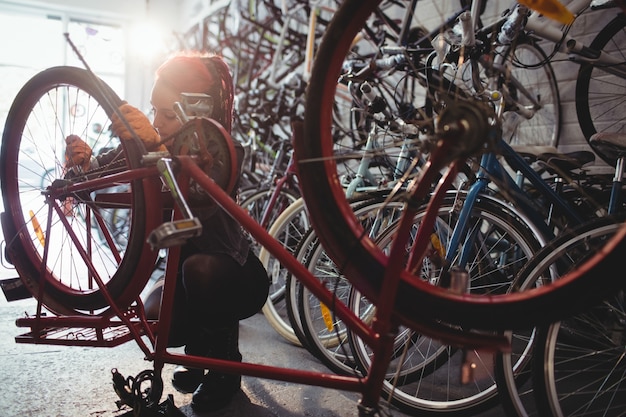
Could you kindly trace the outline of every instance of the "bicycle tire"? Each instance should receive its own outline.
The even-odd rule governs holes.
[[[266,213],[269,209],[270,203],[277,186],[275,186],[261,188],[247,195],[240,205],[249,213],[251,217],[268,230],[272,228],[282,213],[300,198],[300,196],[297,191],[286,187],[281,187],[279,193],[274,202],[270,213]],[[285,282],[277,275],[272,277],[268,299],[273,303],[277,303],[282,302],[285,290],[284,286]],[[256,254],[260,255],[262,248],[253,239],[253,248]],[[295,250],[295,245],[290,249]]]
[[[142,268],[153,268],[156,255],[144,245],[147,223],[144,187],[141,180],[134,180],[126,184],[133,189],[123,207],[108,207],[98,202],[98,197],[107,193],[107,187],[118,185],[112,183],[63,199],[47,199],[46,192],[57,189],[54,182],[42,188],[38,177],[54,165],[55,180],[63,181],[64,171],[65,136],[75,134],[90,142],[95,154],[100,149],[114,149],[121,145],[125,156],[123,166],[115,168],[116,172],[138,166],[141,154],[134,143],[106,135],[109,118],[122,100],[102,81],[94,81],[93,75],[82,69],[64,66],[49,68],[32,77],[18,93],[8,114],[0,154],[2,195],[5,211],[2,216],[2,224],[7,243],[7,251],[22,280],[33,296],[49,309],[58,314],[92,314],[110,307],[102,290],[98,288],[87,265],[91,264],[102,280],[108,292],[121,309],[136,299],[151,274],[135,274]],[[115,223],[106,223],[113,218],[119,219],[122,209],[131,220],[125,239],[113,239]],[[100,126],[95,137],[91,137],[91,127]],[[89,225],[93,221],[97,224],[96,230]],[[102,234],[112,238],[100,240]],[[79,253],[84,249],[87,260]],[[68,226],[63,226],[62,220],[68,220]],[[111,219],[112,210],[118,210]],[[103,167],[102,174],[106,173],[107,167]],[[43,263],[46,252],[47,264]],[[70,236],[76,234],[74,242]]]
[[[301,134],[297,134],[295,140],[301,190],[306,202],[312,222],[324,246],[336,264],[345,266],[344,273],[365,296],[377,305],[387,263],[387,259],[365,235],[346,201],[337,174],[336,165],[333,159],[331,109],[338,76],[344,59],[353,39],[377,5],[379,1],[346,0],[334,16],[318,50],[307,94],[305,119]],[[518,294],[507,294],[485,297],[480,295],[460,296],[417,279],[405,270],[400,275],[400,283],[395,304],[395,313],[402,320],[417,328],[427,323],[443,322],[468,328],[488,330],[501,330],[515,328],[529,328],[541,322],[557,319],[594,303],[621,285],[618,278],[608,272],[620,264],[618,252],[626,246],[626,229],[616,235],[601,252],[582,268],[556,284]],[[603,285],[598,285],[596,276],[603,276]],[[585,273],[591,269],[596,273]]]
[[[413,331],[409,337],[403,336],[407,343],[405,356],[399,355],[391,360],[383,390],[385,398],[404,412],[413,415],[463,415],[474,414],[492,407],[499,400],[496,382],[491,371],[493,364],[493,353],[473,350],[471,354],[475,358],[473,371],[476,377],[468,383],[462,383],[460,376],[460,365],[467,352],[456,346],[451,346]],[[479,199],[474,203],[465,234],[458,248],[449,248],[449,239],[458,221],[458,212],[455,208],[464,200],[458,196],[449,196],[440,206],[434,232],[446,252],[446,259],[451,259],[451,265],[455,265],[462,252],[474,248],[466,266],[469,276],[469,292],[496,294],[507,291],[517,273],[540,247],[540,241],[535,233],[528,228],[528,221],[523,218],[511,216],[502,201],[487,198]],[[366,373],[371,364],[371,349],[359,338],[351,334],[351,344],[356,363],[362,372]],[[441,282],[443,269],[439,269],[426,258],[422,275]],[[375,241],[384,248],[393,238],[393,225]],[[355,312],[364,309],[362,297],[352,295],[349,306]],[[418,228],[426,210],[424,206],[415,217],[415,227]]]
[[[498,354],[496,360],[496,377],[502,405],[510,416],[527,416],[544,415],[538,404],[543,401],[543,409],[547,409],[546,387],[536,383],[536,378],[544,373],[537,368],[537,363],[544,360],[543,352],[546,341],[546,329],[553,325],[546,325],[520,334],[512,331],[509,337],[513,338],[512,351]],[[569,230],[546,244],[528,263],[520,272],[513,286],[518,291],[524,291],[528,288],[557,280],[565,272],[590,255],[598,245],[602,243],[619,229],[623,216],[617,218],[606,217],[593,220]],[[552,363],[544,363],[546,370]]]
[[[623,359],[624,344],[623,335],[623,320],[625,312],[624,292],[622,291],[588,310],[564,321],[558,322],[546,328],[542,327],[538,330],[537,357],[532,360],[536,368],[534,375],[540,376],[534,380],[536,401],[541,415],[549,415],[557,417],[587,415],[622,415],[626,405],[623,388],[626,372]]]
[[[528,119],[512,110],[506,113],[509,117],[505,116],[503,125],[511,131],[503,131],[503,136],[511,145],[530,146],[546,146],[557,147],[559,142],[561,123],[561,113],[560,96],[555,74],[547,56],[541,47],[532,38],[526,37],[518,41],[514,47],[506,54],[511,63],[511,77],[515,82],[508,80],[506,76],[500,80],[501,86],[505,83],[507,92],[515,101],[516,105],[534,107],[521,91],[521,86],[539,102],[539,108],[532,110],[532,116]],[[520,87],[514,83],[521,83]]]
[[[309,350],[300,315],[298,308],[298,295],[302,286],[302,282],[291,273],[287,275],[286,284],[286,308],[288,320],[294,333],[298,340],[301,346]],[[300,263],[305,264],[312,251],[317,247],[318,241],[313,228],[310,228],[302,238],[295,253],[296,258]]]
[[[609,383],[611,366],[616,366],[613,371],[621,369],[621,374],[617,380],[624,384],[624,366],[619,364],[623,354],[623,343],[610,337],[619,334],[620,327],[609,329],[596,313],[609,305],[601,304],[586,311],[556,323],[543,325],[537,328],[530,368],[532,376],[532,389],[527,389],[528,399],[513,394],[516,405],[525,412],[519,415],[526,415],[529,402],[536,408],[539,415],[567,416],[582,415],[612,415],[614,408],[596,408],[600,403],[599,398],[613,397],[624,408],[624,396],[615,395],[616,379]],[[608,239],[620,230],[625,217],[605,218],[592,221],[559,236],[537,254],[520,274],[525,286],[542,279],[558,279],[571,268],[582,262]],[[621,295],[621,302],[603,313],[605,317],[623,318],[624,306],[623,291],[619,291],[610,298],[617,301]],[[507,383],[515,387],[514,373],[509,373]],[[584,320],[594,318],[593,322],[582,324]],[[581,366],[589,364],[592,368]],[[601,370],[608,371],[605,375]]]
[[[333,305],[325,305],[303,285],[297,287],[296,303],[297,313],[292,313],[302,330],[305,340],[304,346],[333,372],[346,375],[353,375],[358,372],[351,351],[349,339],[349,331],[343,323],[334,313]],[[306,242],[306,246],[302,248],[306,253],[298,253],[309,270],[320,282],[324,282],[333,295],[334,299],[341,303],[347,303],[352,292],[352,285],[339,271],[337,267],[327,255],[314,234]],[[384,231],[388,225],[397,217],[397,209],[403,207],[401,203],[388,200],[389,191],[383,190],[361,194],[353,199],[352,206],[355,214],[365,229],[369,231],[371,235],[376,235],[379,230]],[[368,317],[359,316],[366,322]]]
[[[274,297],[270,294],[262,310],[268,322],[277,333],[292,344],[299,346],[300,342],[294,331],[286,310],[287,272],[265,247],[260,247],[259,258],[268,272],[272,282],[271,287],[274,292]],[[303,200],[299,198],[285,209],[273,223],[268,232],[273,237],[283,244],[285,248],[294,253],[303,237],[309,229],[308,217]]]
[[[587,143],[593,135],[599,132],[616,133],[626,133],[626,126],[623,122],[623,110],[626,99],[626,84],[622,78],[604,71],[602,67],[589,63],[585,63],[580,66],[577,77],[575,93],[576,111],[579,124]],[[588,48],[595,51],[601,51],[622,60],[621,67],[626,66],[624,62],[626,39],[626,17],[623,13],[611,20],[596,36]],[[598,155],[610,165],[614,166],[615,160],[605,155]]]

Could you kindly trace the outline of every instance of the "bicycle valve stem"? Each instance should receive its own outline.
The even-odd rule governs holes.
[[[474,373],[477,366],[475,362],[466,358],[463,362],[461,368],[461,383],[464,385],[468,384],[474,380]]]
[[[469,292],[469,275],[466,269],[460,266],[456,266],[451,269],[450,274],[450,291],[457,294],[464,294]]]

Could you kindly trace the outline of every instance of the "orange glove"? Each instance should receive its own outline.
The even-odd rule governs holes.
[[[147,117],[138,109],[124,102],[119,108],[120,111],[125,118],[129,125],[138,137],[142,140],[148,151],[168,151],[164,145],[158,145],[161,139],[158,133],[152,125]],[[124,140],[131,140],[133,136],[126,127],[125,123],[115,114],[113,114],[111,127],[114,134]]]
[[[90,159],[92,155],[92,151],[88,144],[76,135],[69,135],[66,139],[67,146],[65,151],[66,157],[66,167],[70,167],[77,166],[81,167],[82,171],[85,172],[90,168]]]

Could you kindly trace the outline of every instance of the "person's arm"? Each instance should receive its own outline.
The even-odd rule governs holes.
[[[71,168],[76,167],[83,172],[90,170],[109,164],[117,159],[121,153],[121,145],[116,148],[101,155],[95,156],[92,154],[92,150],[86,142],[76,135],[71,135],[66,138],[66,167]],[[148,150],[168,151],[164,145],[160,144],[161,138],[146,116],[138,109],[124,102],[119,108],[120,111],[133,131],[143,142]],[[127,128],[125,123],[113,113],[111,128],[114,134],[123,140],[130,140],[134,137]]]
[[[161,143],[161,137],[144,113],[129,104],[125,103],[118,107],[126,122],[125,124],[115,113],[111,118],[112,123],[111,128],[115,135],[124,140],[130,140],[134,138],[133,134],[127,129],[126,124],[127,123],[135,134],[141,139],[148,151],[163,151],[167,152],[167,148]]]

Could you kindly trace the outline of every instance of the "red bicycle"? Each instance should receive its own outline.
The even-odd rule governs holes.
[[[450,345],[471,349],[506,350],[509,342],[496,331],[514,328],[527,328],[580,311],[624,284],[614,271],[626,246],[626,229],[622,228],[592,259],[556,283],[509,294],[469,294],[463,289],[464,271],[450,271],[450,280],[433,280],[421,273],[437,261],[430,235],[439,207],[463,160],[481,151],[498,132],[498,115],[491,106],[471,100],[452,88],[454,99],[449,98],[446,79],[433,86],[431,98],[443,104],[424,131],[429,145],[429,159],[418,175],[393,191],[393,201],[404,201],[401,217],[391,222],[393,236],[383,248],[368,234],[354,214],[339,180],[332,131],[332,104],[341,66],[358,32],[369,28],[380,1],[347,0],[336,14],[319,49],[308,92],[305,122],[294,127],[294,139],[301,189],[317,235],[333,261],[354,286],[375,308],[375,317],[365,320],[334,295],[331,283],[321,282],[228,196],[233,183],[234,151],[230,137],[214,120],[200,118],[189,120],[175,136],[172,155],[146,153],[140,141],[122,141],[105,133],[121,101],[111,89],[89,71],[71,67],[53,67],[33,77],[18,94],[8,115],[1,148],[1,184],[5,208],[1,222],[7,243],[6,252],[28,290],[39,301],[35,316],[18,319],[17,326],[30,328],[31,332],[17,338],[17,342],[93,346],[114,346],[134,340],[155,366],[149,375],[150,387],[127,401],[134,407],[151,407],[159,403],[163,388],[161,373],[165,362],[361,393],[360,412],[365,416],[380,410],[380,396],[391,358],[398,359],[397,332],[401,325]],[[199,231],[184,198],[191,183],[199,185],[238,222],[372,350],[371,363],[365,375],[348,376],[191,356],[168,351],[165,342],[168,338],[180,243]],[[96,137],[90,136],[92,149],[122,149],[114,162],[83,174],[64,170],[64,138],[73,133],[85,138],[96,123],[104,127]],[[159,248],[169,248],[159,321],[146,319],[140,294],[152,274]],[[209,151],[218,163],[204,170],[197,164],[199,153]],[[44,189],[40,184],[41,170],[56,167]],[[415,234],[415,213],[427,201],[428,205]],[[171,212],[171,221],[163,223],[163,212]],[[127,233],[119,234],[118,225],[123,224]]]

